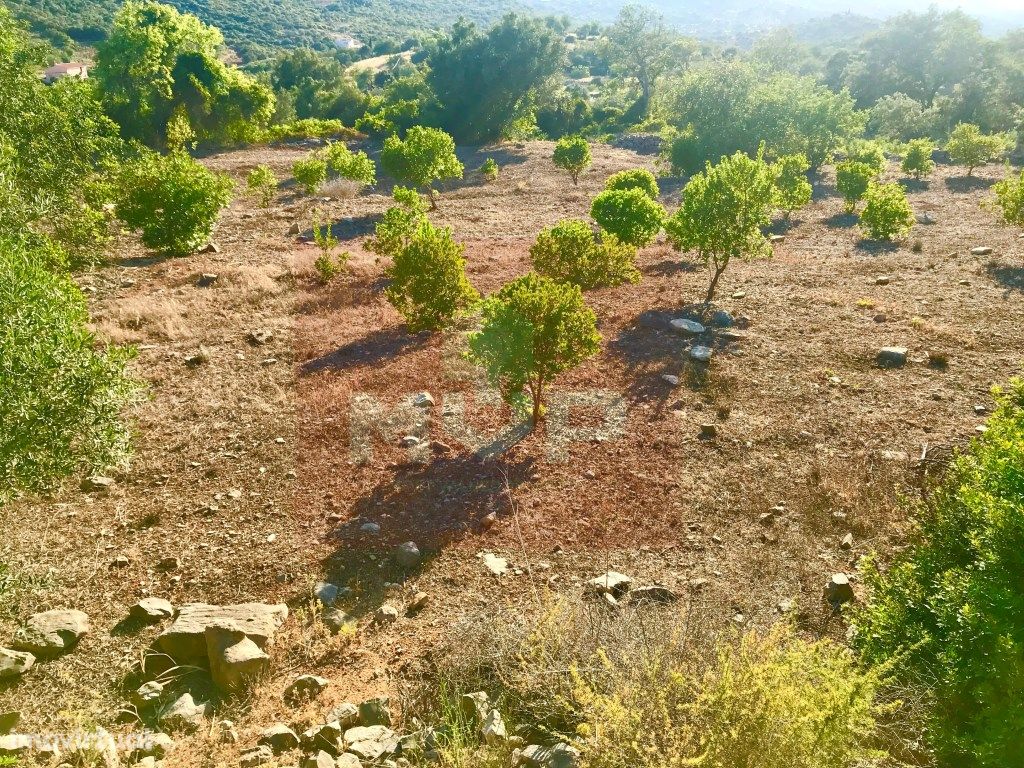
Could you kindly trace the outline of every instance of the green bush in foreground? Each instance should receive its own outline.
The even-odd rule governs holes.
[[[491,181],[495,180],[498,176],[501,169],[494,158],[488,157],[483,163],[480,168],[480,171],[486,180]]]
[[[591,215],[603,230],[614,235],[623,243],[639,248],[645,247],[651,243],[662,229],[665,217],[665,212],[661,205],[651,199],[645,191],[636,188],[621,190],[607,190],[599,194],[592,202]]]
[[[329,143],[325,151],[328,167],[341,178],[357,182],[365,187],[376,183],[376,167],[372,159],[363,151],[353,152],[343,143],[339,142]]]
[[[258,198],[263,209],[269,207],[277,190],[279,180],[272,170],[267,165],[259,165],[250,171],[247,177],[247,187],[249,192]]]
[[[130,351],[113,347],[98,352],[95,338],[87,329],[88,317],[85,298],[71,279],[48,268],[51,258],[32,249],[19,240],[4,237],[0,239],[0,335],[0,455],[0,502],[18,490],[44,490],[64,477],[114,464],[127,454],[129,433],[120,416],[123,407],[131,398],[137,387],[125,372]]]
[[[902,172],[919,179],[932,173],[935,167],[932,157],[934,150],[934,143],[928,139],[916,139],[908,143],[901,165]]]
[[[879,143],[873,141],[860,139],[849,142],[846,149],[846,160],[850,162],[861,163],[870,167],[876,177],[882,174],[886,167],[887,162],[883,148]]]
[[[126,167],[121,183],[120,196],[116,208],[118,217],[130,228],[141,232],[142,243],[165,255],[186,255],[194,252],[208,241],[221,210],[229,203],[233,184],[225,175],[212,172],[182,151],[163,156],[149,152],[140,160]]]
[[[968,768],[1002,768],[1019,764],[1024,751],[1024,517],[1024,379],[1014,379],[1004,391],[995,390],[998,405],[982,435],[952,461],[941,484],[916,507],[918,529],[912,545],[883,570],[873,564],[865,573],[870,599],[856,617],[856,645],[868,662],[890,662],[896,684],[926,692],[929,708],[928,737],[939,754],[940,764]]]
[[[860,215],[860,226],[865,235],[871,239],[888,241],[900,239],[908,234],[914,223],[914,216],[902,186],[896,183],[886,184],[878,184],[872,183],[865,196],[866,205]]]
[[[538,425],[544,414],[544,391],[556,375],[576,366],[599,351],[601,338],[596,327],[596,317],[585,303],[579,287],[530,273],[507,284],[484,302],[482,328],[469,339],[470,358],[484,367],[491,382],[498,387],[506,401],[517,406],[524,406],[527,395],[532,405],[533,425]]]
[[[627,282],[638,283],[641,276],[635,266],[636,248],[619,242],[614,235],[604,233],[597,238],[586,221],[566,220],[552,228],[541,232],[530,250],[531,259],[536,273],[564,282],[569,282],[579,286],[584,290],[601,286],[612,286]]]
[[[394,187],[392,195],[397,204],[389,208],[376,225],[374,236],[365,241],[365,247],[379,256],[393,258],[407,245],[422,222],[426,220],[426,206],[421,196],[416,190],[402,187]]]
[[[327,181],[328,161],[322,156],[316,153],[311,153],[308,157],[293,161],[292,172],[296,181],[308,195],[315,195]]]
[[[836,166],[837,188],[844,199],[847,213],[855,212],[857,202],[863,198],[871,184],[878,175],[870,165],[854,161],[845,161]]]
[[[640,189],[655,202],[661,194],[655,176],[648,169],[633,169],[619,172],[608,178],[605,185],[605,190],[617,190]]]
[[[1003,221],[1007,224],[1024,227],[1024,170],[1018,178],[1011,177],[998,182],[993,188],[996,196],[995,205],[999,209]]]
[[[568,171],[574,185],[578,185],[578,179],[583,170],[591,165],[591,154],[589,144],[583,137],[577,135],[563,137],[556,143],[553,153],[553,161],[555,166]]]

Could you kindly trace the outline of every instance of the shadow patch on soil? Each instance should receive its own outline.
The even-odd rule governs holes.
[[[702,270],[704,268],[695,262],[691,261],[671,259],[666,259],[659,262],[641,268],[642,273],[647,276],[658,277],[669,277],[677,274],[686,273],[694,273]]]
[[[948,190],[955,193],[964,193],[988,189],[996,183],[995,180],[976,177],[961,176],[961,177],[946,178],[945,183]]]
[[[911,177],[906,177],[898,180],[898,183],[903,187],[906,192],[910,193],[925,192],[931,187],[928,181],[924,179],[918,179]]]
[[[311,316],[326,312],[338,311],[347,308],[365,305],[374,302],[390,281],[384,276],[372,277],[367,275],[350,277],[346,275],[325,286],[311,279],[303,292],[303,300],[295,306],[297,314]]]
[[[859,219],[856,213],[852,213],[840,212],[824,220],[824,224],[830,228],[843,229],[848,229],[853,227],[858,223]]]
[[[874,255],[886,253],[894,253],[900,249],[900,244],[896,242],[879,240],[873,240],[864,238],[858,241],[855,246],[855,250]]]
[[[1001,264],[991,264],[985,269],[990,278],[1000,285],[1006,288],[1008,292],[1017,291],[1024,293],[1024,267],[1017,267]]]
[[[371,366],[394,360],[397,357],[413,350],[422,348],[430,339],[431,333],[425,332],[415,335],[409,334],[403,327],[378,330],[363,338],[340,347],[332,352],[304,363],[300,367],[300,375],[307,375],[325,370],[340,371],[356,367]]]

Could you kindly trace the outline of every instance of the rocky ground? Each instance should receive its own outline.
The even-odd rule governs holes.
[[[338,764],[382,760],[402,739],[425,738],[406,715],[408,683],[470,626],[543,611],[543,595],[605,594],[606,604],[654,594],[720,628],[765,625],[788,612],[807,633],[843,635],[844,625],[821,596],[857,597],[859,557],[898,546],[908,526],[900,499],[983,423],[992,387],[1024,369],[1024,241],[981,206],[1003,168],[990,165],[970,181],[944,166],[908,194],[921,223],[898,248],[865,245],[836,195],[830,168],[817,180],[814,203],[778,229],[773,260],[732,265],[723,280],[716,318],[693,314],[708,279],[701,268],[660,241],[640,254],[642,283],[589,292],[604,341],[602,354],[555,383],[553,418],[542,432],[525,437],[462,361],[462,335],[410,336],[382,294],[382,264],[360,244],[389,202],[387,180],[366,195],[336,184],[312,202],[286,186],[267,212],[241,195],[225,213],[215,237],[217,249],[185,259],[156,260],[126,237],[114,262],[83,277],[99,335],[138,346],[134,369],[149,392],[133,409],[137,450],[131,466],[47,498],[22,498],[5,510],[0,555],[0,665],[0,723],[16,734],[65,734],[100,726],[115,737],[161,727],[175,742],[146,747],[164,765]],[[467,180],[447,187],[432,218],[465,243],[470,281],[484,293],[529,270],[528,249],[537,232],[565,217],[586,216],[590,200],[614,170],[655,165],[653,157],[601,146],[578,188],[550,165],[551,144],[536,142],[465,152]],[[314,245],[306,242],[314,209],[330,219],[351,256],[346,273],[324,287],[313,278]],[[257,163],[268,163],[285,179],[299,149],[226,152],[205,161],[239,180]],[[491,707],[465,704],[482,729],[499,730]],[[587,584],[610,570],[632,581],[615,591]],[[224,697],[247,671],[262,680],[255,692]],[[490,155],[503,167],[491,184],[473,171]],[[668,179],[664,198],[671,211],[681,184]],[[120,739],[122,763],[145,756]],[[188,652],[166,637],[188,637]],[[8,736],[0,748],[24,751]]]

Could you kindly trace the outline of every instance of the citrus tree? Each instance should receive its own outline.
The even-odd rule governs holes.
[[[903,187],[897,183],[885,184],[871,183],[865,197],[865,206],[860,215],[860,226],[865,235],[874,240],[893,240],[902,238],[909,232],[914,223],[914,217]]]
[[[862,199],[877,175],[873,167],[864,163],[848,160],[839,164],[836,168],[837,188],[844,199],[847,213],[852,213],[855,209],[858,201]]]
[[[996,197],[995,204],[998,208],[1005,223],[1012,225],[1024,227],[1024,170],[1019,177],[1009,177],[997,183],[994,187]]]
[[[309,195],[315,195],[327,181],[328,165],[326,160],[320,153],[312,153],[308,156],[294,161],[292,167],[292,173],[297,183],[301,185],[305,192]]]
[[[902,172],[908,175],[912,175],[915,179],[919,179],[932,173],[935,167],[932,157],[934,150],[934,145],[931,140],[924,138],[912,140],[908,144],[901,165]]]
[[[772,170],[775,177],[775,183],[778,207],[783,211],[787,221],[793,212],[807,205],[811,200],[813,189],[807,178],[807,173],[810,169],[810,164],[805,155],[799,154],[781,156],[772,166]]]
[[[665,212],[661,205],[651,199],[644,190],[636,188],[621,190],[607,190],[599,194],[592,202],[591,215],[603,230],[614,235],[623,243],[639,248],[649,245],[661,230],[665,216]]]
[[[558,374],[571,369],[599,352],[601,338],[596,327],[596,316],[585,303],[579,287],[530,273],[507,284],[483,302],[481,330],[469,338],[470,357],[485,369],[491,382],[498,387],[507,402],[520,407],[530,403],[534,427],[543,418],[545,389]]]
[[[681,207],[665,224],[669,239],[677,250],[694,251],[709,270],[711,281],[704,301],[710,305],[721,277],[733,258],[752,259],[770,257],[771,247],[761,230],[771,222],[771,214],[776,202],[775,175],[764,160],[763,149],[753,158],[741,152],[724,158],[716,165],[707,165],[705,171],[693,177],[684,189]]]
[[[374,236],[365,241],[365,248],[380,256],[393,258],[407,245],[419,226],[426,218],[426,207],[420,194],[415,190],[402,187],[395,187],[392,194],[396,204],[387,210],[376,225]]]
[[[398,180],[411,184],[415,187],[425,187],[432,207],[437,208],[433,185],[436,181],[463,177],[464,167],[456,156],[454,140],[450,135],[438,129],[416,126],[409,129],[404,140],[393,134],[385,141],[381,155],[381,162],[386,171]]]
[[[363,151],[353,152],[341,141],[328,144],[325,152],[328,168],[340,177],[367,186],[375,184],[376,180],[376,167],[372,159]]]
[[[605,185],[605,190],[617,190],[640,189],[653,200],[659,199],[660,191],[655,176],[648,169],[633,169],[619,172],[608,178]]]
[[[272,169],[265,165],[259,165],[250,171],[247,177],[247,191],[256,196],[263,208],[268,208],[276,192],[279,181]]]
[[[955,164],[967,167],[967,176],[971,177],[974,169],[999,156],[1008,149],[1008,139],[1003,135],[998,134],[984,135],[976,124],[960,123],[952,131],[946,145],[946,149]]]
[[[581,136],[564,136],[556,143],[553,154],[553,161],[555,166],[568,171],[572,179],[574,185],[578,185],[578,179],[583,170],[591,165],[591,154],[588,142]]]
[[[536,272],[559,281],[569,282],[579,286],[584,290],[597,287],[639,282],[641,276],[635,265],[636,248],[620,242],[616,236],[609,233],[595,234],[587,222],[578,220],[566,220],[549,229],[541,232],[530,250],[531,259]]]

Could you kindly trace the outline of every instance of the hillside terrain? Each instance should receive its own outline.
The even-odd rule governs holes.
[[[704,294],[706,275],[661,240],[640,253],[641,282],[588,293],[603,338],[600,355],[558,381],[555,392],[611,392],[614,409],[583,408],[485,461],[473,452],[511,420],[465,371],[461,333],[411,336],[382,294],[382,264],[362,243],[390,201],[387,177],[363,195],[339,183],[310,200],[285,187],[266,212],[239,197],[225,210],[215,236],[217,250],[185,259],[157,259],[126,237],[111,264],[79,275],[100,337],[138,345],[133,371],[149,385],[150,397],[135,407],[138,454],[112,485],[11,504],[0,556],[16,579],[5,580],[0,635],[9,636],[21,615],[71,605],[90,614],[93,630],[73,653],[38,665],[15,687],[0,691],[0,710],[17,709],[27,732],[61,731],[92,722],[111,728],[138,683],[137,664],[162,626],[140,627],[124,620],[130,606],[148,595],[183,603],[285,602],[294,615],[280,632],[272,675],[255,695],[221,712],[237,730],[238,743],[224,743],[211,727],[177,739],[163,766],[232,765],[275,720],[303,730],[341,702],[390,695],[397,727],[410,727],[416,683],[439,659],[473,658],[475,639],[541,618],[553,600],[578,601],[588,581],[610,569],[673,590],[693,625],[768,627],[783,611],[812,634],[842,637],[846,620],[822,604],[822,587],[833,572],[853,572],[862,555],[902,544],[909,525],[899,499],[975,433],[992,404],[989,389],[1024,367],[1024,241],[980,208],[1001,168],[992,164],[967,182],[946,165],[925,183],[908,183],[910,202],[922,223],[903,246],[864,247],[835,192],[831,167],[815,180],[814,202],[777,232],[774,259],[734,266],[723,284],[721,307],[730,315],[697,339],[675,334],[668,323]],[[551,143],[530,141],[459,151],[468,169],[493,156],[503,169],[494,183],[470,171],[465,181],[446,186],[433,219],[465,243],[469,280],[483,293],[529,270],[528,249],[540,229],[585,212],[609,173],[654,163],[630,150],[594,145],[594,165],[575,188],[551,164]],[[314,207],[329,220],[351,259],[346,273],[325,287],[315,279],[308,227]],[[359,397],[368,395],[388,409],[422,391],[436,401],[425,423],[409,426],[377,419],[369,425],[371,456],[361,453],[367,425],[359,420]],[[216,153],[203,162],[240,180],[259,163],[285,176],[301,149],[267,148]],[[341,603],[358,627],[343,640],[324,633],[311,597],[318,581],[343,587]],[[322,697],[294,710],[279,693],[299,673],[320,674],[331,681]],[[876,367],[876,352],[889,345],[909,348],[909,362],[896,370]],[[395,544],[414,541],[423,557],[399,567],[391,558]],[[710,370],[689,363],[688,351],[697,341],[715,350]],[[403,439],[414,428],[430,450],[419,461]],[[680,184],[663,179],[663,202],[674,207]],[[397,607],[393,624],[378,621],[383,606]],[[654,622],[660,608],[646,608],[635,621]]]

